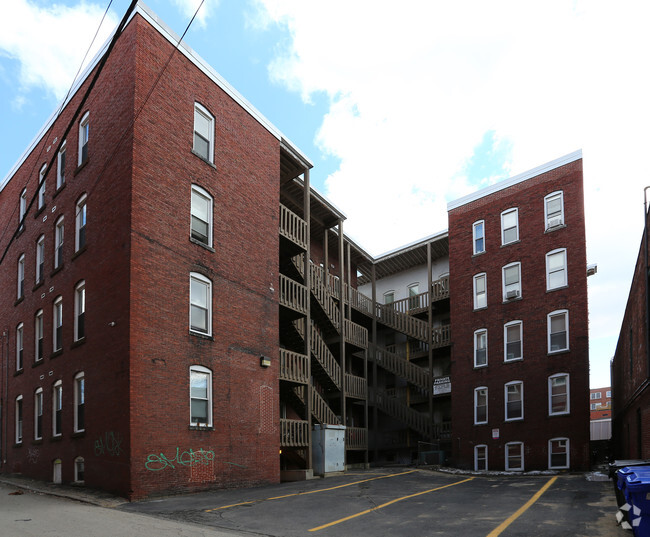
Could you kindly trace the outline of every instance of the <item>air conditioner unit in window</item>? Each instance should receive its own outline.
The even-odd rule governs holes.
[[[511,290],[506,292],[506,299],[510,300],[511,299],[517,298],[519,295],[519,291],[517,290]]]
[[[563,224],[562,217],[553,217],[548,220],[548,228],[552,228]]]

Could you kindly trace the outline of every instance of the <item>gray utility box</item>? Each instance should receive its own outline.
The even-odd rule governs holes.
[[[321,475],[332,472],[340,472],[345,470],[345,426],[342,425],[316,424],[313,430],[312,446],[313,468],[314,474]]]

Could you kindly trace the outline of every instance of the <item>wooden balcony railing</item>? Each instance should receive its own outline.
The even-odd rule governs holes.
[[[354,308],[359,311],[368,315],[373,315],[373,306],[372,299],[364,295],[357,290],[346,284],[346,295],[348,303]]]
[[[393,309],[403,314],[413,314],[427,310],[428,306],[429,294],[427,291],[413,296],[395,301],[389,304]]]
[[[308,421],[284,419],[280,419],[281,443],[281,447],[303,447],[308,446]]]
[[[433,429],[433,437],[438,440],[451,438],[451,434],[452,426],[451,422],[444,422],[440,423],[435,423],[432,425]]]
[[[377,347],[375,353],[377,364],[394,374],[423,389],[427,389],[429,384],[429,379],[428,372],[424,369],[418,366],[385,348]]]
[[[324,370],[331,381],[335,385],[337,389],[341,390],[341,370],[340,366],[312,322],[310,329],[311,349],[313,355],[320,366]],[[303,318],[294,322],[294,325],[299,334],[304,338],[305,323]]]
[[[311,289],[318,302],[325,312],[328,318],[336,330],[340,330],[340,322],[341,316],[339,308],[337,304],[332,297],[325,284],[323,276],[324,272],[321,267],[310,264],[310,279]]]
[[[309,381],[308,371],[309,367],[309,360],[308,356],[284,349],[280,349],[280,380],[297,383],[307,384]]]
[[[428,393],[426,389],[415,386],[403,386],[399,387],[391,388],[385,390],[385,392],[388,396],[396,398],[399,402],[408,406],[410,405],[417,404],[428,401]]]
[[[430,437],[432,432],[432,425],[430,417],[426,414],[420,413],[405,405],[398,400],[381,391],[373,393],[372,400],[377,407],[387,414],[397,419],[412,429],[418,432],[425,437]]]
[[[350,320],[346,319],[345,322],[345,338],[346,342],[350,343],[358,347],[364,348],[368,348],[368,333],[367,329],[362,326],[355,323]]]
[[[424,355],[428,354],[428,344],[425,342],[417,340],[410,340],[408,341],[391,345],[385,347],[385,350],[400,357],[409,360]]]
[[[280,273],[279,283],[280,287],[279,297],[281,305],[303,314],[306,314],[307,310],[307,306],[308,294],[306,286],[303,285]]]
[[[437,280],[432,283],[432,302],[448,298],[450,294],[449,289],[449,276],[445,276]]]
[[[368,443],[368,428],[350,427],[346,427],[345,436],[345,445],[346,449],[350,450],[359,449],[367,449]]]
[[[377,302],[376,307],[377,317],[380,322],[407,335],[424,342],[428,341],[427,331],[428,323],[405,313],[398,311],[392,307],[392,304],[378,304]]]
[[[345,373],[345,390],[347,396],[356,398],[361,399],[366,399],[367,395],[367,382],[365,378]]]
[[[451,345],[450,325],[444,325],[440,327],[433,328],[432,333],[432,348],[439,348]]]
[[[325,400],[311,385],[309,388],[311,396],[312,413],[317,420],[322,424],[334,424],[332,425],[340,424],[340,421],[336,415],[331,409]]]
[[[301,248],[306,249],[307,243],[307,225],[305,221],[282,204],[280,204],[280,216],[279,231],[281,235],[299,245]]]

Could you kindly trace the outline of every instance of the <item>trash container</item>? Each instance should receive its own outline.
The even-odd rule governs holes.
[[[626,476],[625,493],[626,498],[631,507],[628,514],[630,524],[634,532],[635,537],[650,537],[650,468],[646,467],[639,467],[634,471]]]
[[[620,477],[619,470],[625,470],[625,475],[629,474],[633,467],[646,466],[650,467],[650,460],[641,460],[632,459],[628,460],[616,460],[609,464],[609,476],[613,481],[614,490],[618,506],[620,507],[624,505],[625,500],[623,491],[624,487],[624,482],[625,477]]]

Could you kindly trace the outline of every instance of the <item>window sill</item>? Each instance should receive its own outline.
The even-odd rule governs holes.
[[[73,438],[80,438],[85,437],[85,430],[78,430],[80,431],[76,431],[70,436]]]
[[[58,442],[62,441],[63,438],[61,433],[54,435],[50,438],[50,442]]]
[[[505,304],[517,302],[522,300],[523,298],[520,293],[520,295],[518,297],[507,299],[508,298],[504,298],[502,303]]]
[[[191,153],[202,161],[210,166],[215,169],[217,169],[216,168],[215,164],[198,153],[193,149],[192,148]]]
[[[214,341],[214,337],[211,335],[204,334],[190,330],[189,333],[192,336],[196,337],[200,339],[206,339],[204,340]]]
[[[483,364],[481,365],[474,365],[473,369],[476,370],[478,370],[487,368],[488,364]]]
[[[59,349],[55,351],[50,355],[50,359],[53,359],[63,354],[63,349]]]
[[[57,188],[53,196],[53,200],[54,199],[59,195],[61,191],[63,191],[66,185],[65,181],[62,185]]]
[[[22,441],[18,442],[15,442],[13,445],[14,448],[17,448],[22,447]]]
[[[40,438],[35,439],[30,443],[33,445],[41,445],[43,444],[43,440],[41,436]]]
[[[545,233],[549,233],[563,229],[567,227],[566,224],[560,224],[562,225],[552,226],[554,227],[549,227],[545,229]]]
[[[14,378],[15,377],[16,377],[22,374],[23,374],[24,370],[25,369],[21,368],[17,370],[13,373]]]
[[[512,245],[517,244],[521,242],[521,239],[517,239],[517,240],[509,242],[504,244],[502,242],[501,248],[503,248]]]
[[[72,343],[70,348],[73,349],[85,344],[86,340],[85,335],[84,337],[77,340]]]
[[[24,298],[24,296],[23,296],[19,298],[14,302],[14,306],[16,306],[22,302],[23,302]]]
[[[193,425],[189,425],[188,430],[195,431],[214,431],[214,427],[212,426],[203,426]]]
[[[481,252],[479,252],[473,253],[472,257],[478,257],[483,255],[487,252],[485,250]]]
[[[560,355],[565,354],[570,352],[570,349],[566,348],[568,349],[563,349],[555,351],[551,351],[547,352],[547,355],[550,356]]]
[[[85,252],[87,248],[87,244],[85,244],[85,245],[75,252],[71,258],[71,260],[75,260],[78,257],[83,253]]]
[[[523,416],[522,418],[517,418],[507,419],[503,420],[507,423],[518,422],[523,422],[524,420]]]
[[[50,273],[50,277],[52,277],[63,269],[64,265],[63,263],[57,267]]]
[[[555,413],[549,414],[550,419],[551,418],[555,417],[570,416],[570,412],[564,412],[560,413]]]
[[[25,224],[23,223],[24,224],[20,226],[16,235],[16,239],[17,238],[24,233],[25,229]]]
[[[35,360],[36,361],[32,364],[32,368],[36,367],[44,363],[44,362],[43,358],[39,358],[41,359]]]
[[[32,292],[34,292],[40,287],[44,284],[44,280],[42,277],[38,282],[37,281],[32,289]]]
[[[44,205],[43,205],[37,209],[34,215],[34,219],[38,218],[40,215],[41,214],[43,213],[47,206],[45,203]]]
[[[477,311],[487,310],[487,306],[483,306],[483,307],[476,308],[476,307],[472,310],[476,312]]]
[[[508,363],[519,362],[523,361],[523,357],[519,357],[521,358],[505,359],[504,358],[504,363]]]
[[[551,289],[547,289],[546,292],[548,293],[553,292],[559,290],[567,289],[569,287],[567,283],[566,285],[556,287]]]
[[[79,173],[87,166],[89,161],[89,157],[87,157],[85,161],[79,164],[73,173],[73,176],[75,176]]]
[[[215,253],[215,249],[212,247],[190,236],[190,242],[197,245],[202,247],[214,253]]]

